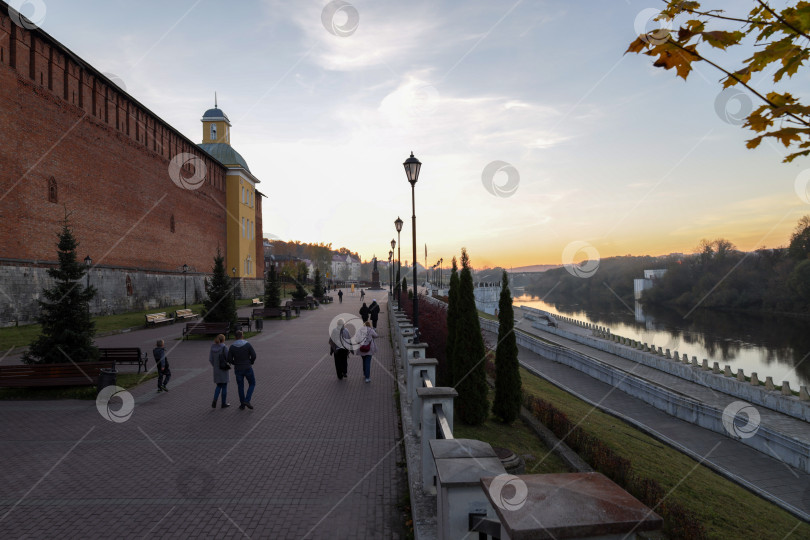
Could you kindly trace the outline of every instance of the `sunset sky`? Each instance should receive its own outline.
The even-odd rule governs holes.
[[[412,150],[424,165],[416,189],[417,241],[420,263],[427,243],[429,265],[457,254],[466,246],[476,267],[562,263],[565,248],[573,242],[589,243],[601,255],[690,253],[701,238],[726,237],[743,250],[785,245],[799,217],[810,212],[804,175],[810,160],[781,164],[786,149],[765,142],[757,151],[744,148],[751,133],[725,118],[746,105],[732,99],[725,110],[718,102],[720,73],[699,65],[687,82],[653,66],[651,58],[623,52],[645,24],[660,3],[654,0],[391,2],[258,1],[223,2],[218,0],[128,1],[37,0],[20,8],[32,20],[99,70],[120,77],[129,93],[195,142],[201,141],[201,114],[213,105],[214,93],[233,124],[231,143],[246,159],[264,194],[264,236],[349,247],[366,259],[387,257],[397,215],[405,221],[402,259],[411,259],[411,196],[402,163]],[[807,99],[808,75],[801,72],[786,86]],[[726,59],[717,52],[713,57],[735,69],[747,50]],[[494,194],[486,189],[482,174],[501,168],[492,178]],[[760,77],[753,86],[768,91],[771,77]],[[712,2],[733,8],[740,2]]]

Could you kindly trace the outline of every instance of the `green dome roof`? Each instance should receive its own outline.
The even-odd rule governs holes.
[[[228,144],[222,143],[205,143],[199,145],[200,148],[208,153],[216,159],[225,165],[232,166],[239,166],[250,172],[250,170],[245,160],[233,147]]]

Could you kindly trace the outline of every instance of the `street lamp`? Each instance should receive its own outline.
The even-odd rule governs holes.
[[[398,233],[396,245],[398,246],[398,254],[397,258],[398,262],[397,269],[397,275],[400,279],[398,281],[397,285],[397,289],[399,292],[397,300],[398,309],[401,310],[401,274],[400,276],[401,268],[401,252],[400,233],[402,229],[404,222],[398,217],[394,222],[397,233]],[[392,239],[392,249],[394,242]]]
[[[89,255],[87,255],[84,260],[87,270],[87,288],[89,289],[90,285],[89,282],[90,276],[89,272],[92,264],[92,260]]]
[[[418,179],[421,167],[421,162],[411,152],[410,156],[403,163],[407,178],[412,188],[412,225],[413,257],[415,261],[413,275],[413,285],[414,289],[413,304],[414,343],[419,343],[418,322],[418,305],[417,282],[417,267],[416,263],[417,259],[416,250],[416,228],[415,205],[415,185]]]
[[[389,264],[388,266],[389,270],[389,284],[390,294],[393,295],[393,269],[392,265],[393,251],[393,247],[392,245],[392,250],[389,250],[389,256],[388,260]]]
[[[184,309],[187,309],[187,289],[186,285],[187,281],[187,273],[189,268],[187,264],[183,264],[182,271],[184,275]]]

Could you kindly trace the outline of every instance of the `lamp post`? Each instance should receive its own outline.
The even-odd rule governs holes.
[[[90,276],[89,271],[92,264],[92,260],[89,255],[87,255],[84,260],[85,266],[86,264],[87,274],[87,288],[89,289],[90,285],[89,282]]]
[[[393,251],[393,247],[392,245],[392,250],[389,251],[389,256],[388,260],[389,264],[388,266],[389,270],[389,285],[390,293],[392,296],[393,292],[393,269],[392,265]]]
[[[184,275],[184,309],[187,309],[187,289],[186,285],[187,281],[187,273],[189,268],[187,264],[183,264],[182,271]]]
[[[397,275],[400,279],[397,285],[399,292],[397,300],[398,309],[401,310],[401,297],[402,293],[401,288],[401,250],[400,233],[402,229],[404,222],[398,217],[394,222],[396,230],[398,234],[397,238],[398,254],[397,258],[398,262],[397,267]],[[392,239],[392,245],[394,242]]]
[[[413,273],[413,285],[414,289],[413,302],[413,307],[414,343],[419,343],[418,322],[418,305],[417,282],[417,273],[416,236],[415,198],[415,185],[418,180],[421,167],[421,162],[411,152],[410,157],[407,158],[403,164],[407,178],[412,188],[412,225],[413,257],[415,262]]]

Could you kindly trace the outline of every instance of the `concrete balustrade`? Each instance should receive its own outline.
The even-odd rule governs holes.
[[[790,388],[789,381],[783,381],[782,384],[781,391],[782,395],[791,396],[793,395],[792,392]]]
[[[430,447],[437,471],[437,538],[442,539],[457,539],[474,537],[469,531],[469,514],[474,513],[498,522],[498,517],[481,484],[482,477],[493,477],[506,474],[503,465],[490,445],[481,441],[465,439],[455,440],[430,440]]]
[[[741,382],[745,382],[745,378],[743,369],[738,369],[737,374],[737,380]]]
[[[411,342],[409,343],[405,343],[403,349],[404,352],[403,357],[403,365],[406,377],[410,370],[410,362],[415,359],[424,359],[426,356],[426,350],[428,345],[425,343],[421,343],[415,344]]]
[[[750,384],[753,386],[758,387],[760,383],[758,376],[756,372],[752,372],[750,380]]]
[[[694,356],[692,358],[692,366],[697,367],[699,367],[699,363],[697,358],[698,357]]]
[[[729,377],[733,377],[732,370],[731,372],[731,368],[729,365],[725,365],[724,370],[724,376]]]
[[[432,494],[436,492],[435,485],[436,467],[430,447],[430,441],[437,439],[436,433],[437,419],[434,409],[435,405],[440,405],[452,432],[453,424],[453,403],[458,394],[455,389],[447,387],[437,387],[435,388],[416,388],[416,394],[422,405],[420,418],[421,426],[422,488],[425,493]]]
[[[718,362],[713,362],[712,373],[717,374],[721,373],[720,367]]]
[[[421,403],[417,396],[416,389],[424,386],[423,381],[423,377],[431,382],[432,386],[436,387],[436,372],[438,361],[433,357],[428,359],[411,359],[407,376],[407,382],[408,402],[411,403],[412,418],[416,421],[420,418],[421,410]],[[418,430],[421,426],[413,426]]]
[[[772,377],[768,376],[766,379],[765,383],[765,387],[767,390],[771,391],[775,390],[775,386],[773,382]]]
[[[810,395],[808,392],[807,386],[800,386],[799,397],[800,401],[810,401]]]

